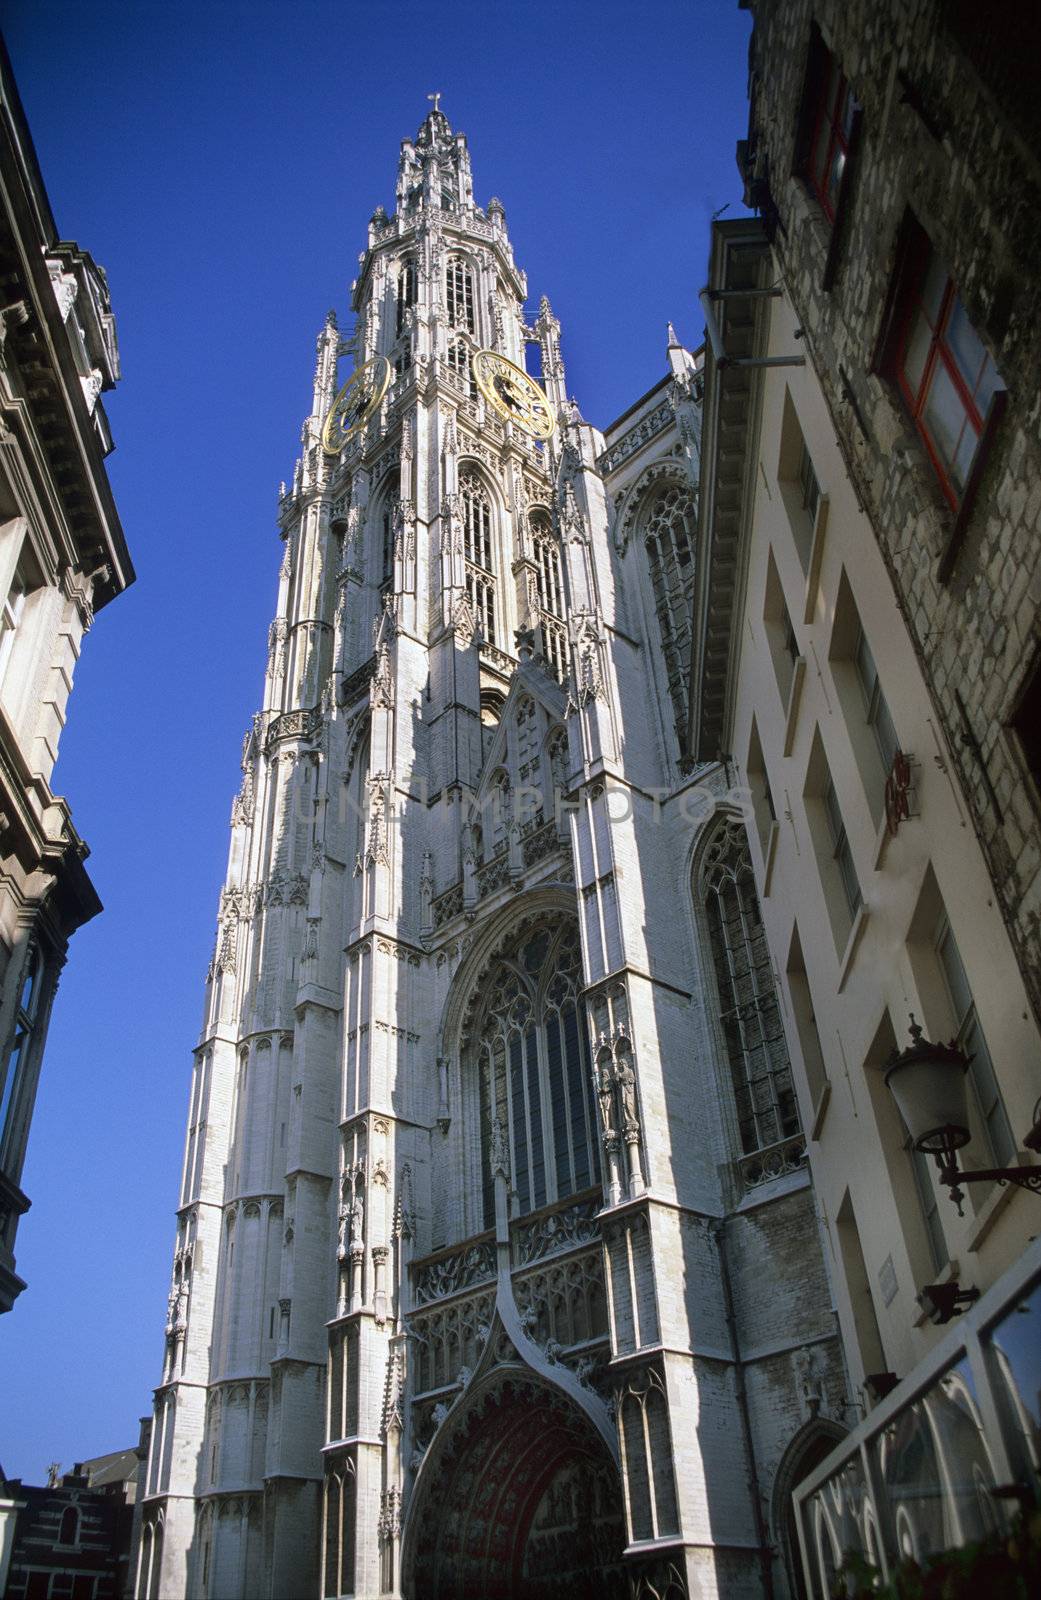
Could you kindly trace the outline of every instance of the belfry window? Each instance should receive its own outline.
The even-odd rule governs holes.
[[[380,543],[380,582],[383,586],[392,580],[394,567],[395,522],[400,501],[400,475],[395,471],[388,480],[381,503],[379,521]]]
[[[450,340],[447,348],[446,359],[448,369],[457,381],[457,386],[472,399],[476,398],[477,390],[471,371],[469,347],[462,337]]]
[[[663,491],[653,502],[646,525],[644,536],[649,562],[654,600],[677,734],[682,747],[686,732],[688,684],[691,647],[691,619],[695,570],[694,553],[694,505],[689,491],[676,484]]]
[[[487,998],[478,1026],[477,1067],[479,1073],[483,1224],[494,1225],[494,1187],[491,1158],[494,1124],[510,1151],[510,1186],[520,1215],[586,1188],[599,1180],[597,1145],[586,1022],[580,997],[581,975],[578,927],[573,921],[556,922],[523,933],[503,952],[485,987]]]
[[[475,333],[473,273],[464,260],[459,255],[448,258],[446,269],[446,310],[449,327],[462,327],[471,334]]]
[[[742,1153],[749,1154],[799,1133],[800,1126],[787,1049],[767,943],[756,892],[746,836],[738,819],[727,819],[710,844],[700,876],[720,1003],[720,1012],[734,1093]]]
[[[558,679],[564,681],[567,665],[567,635],[563,620],[565,612],[559,545],[548,516],[544,511],[536,510],[530,514],[529,524],[532,552],[536,568],[536,577],[544,651]]]
[[[496,582],[493,569],[490,501],[487,489],[478,474],[471,470],[460,475],[460,498],[467,591],[474,618],[489,645],[496,643]]]
[[[402,266],[398,276],[397,286],[396,333],[399,337],[404,330],[407,310],[416,303],[416,265],[414,259],[408,258]]]
[[[491,539],[491,514],[488,494],[483,482],[475,472],[464,472],[460,478],[460,496],[463,524],[464,552],[466,561],[491,572],[492,568]]]

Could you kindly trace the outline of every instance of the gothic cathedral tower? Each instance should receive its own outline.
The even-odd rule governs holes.
[[[788,1593],[785,1487],[841,1429],[844,1383],[784,1035],[748,864],[743,812],[723,769],[684,769],[700,417],[699,362],[671,336],[664,378],[603,435],[567,399],[557,323],[545,298],[531,323],[500,202],[475,205],[467,145],[436,105],[400,158],[395,215],[376,210],[353,291],[354,334],[345,340],[331,313],[319,337],[313,401],[293,482],[279,504],[284,549],[262,707],[247,734],[201,1040],[196,1049],[162,1380],[157,1392],[137,1572],[137,1600],[399,1596],[413,1600],[766,1595]]]

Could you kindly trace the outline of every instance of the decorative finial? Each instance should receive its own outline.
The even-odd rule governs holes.
[[[441,92],[427,94],[427,99],[433,102],[433,108],[434,112],[439,112],[439,103],[441,96]]]
[[[679,346],[680,342],[676,334],[673,324],[670,320],[667,325],[668,333],[668,345],[670,348]]]

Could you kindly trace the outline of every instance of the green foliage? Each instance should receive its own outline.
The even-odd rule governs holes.
[[[980,1600],[991,1595],[1006,1600],[1035,1600],[1041,1593],[1041,1509],[1019,1513],[1009,1530],[989,1534],[986,1538],[927,1557],[923,1565],[909,1559],[900,1564],[888,1582],[883,1582],[881,1574],[860,1552],[848,1552],[832,1589],[832,1600]]]

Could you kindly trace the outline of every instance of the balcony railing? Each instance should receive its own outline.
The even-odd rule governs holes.
[[[1018,1505],[1034,1503],[1041,1490],[1041,1241],[1033,1241],[1013,1268],[963,1315],[928,1356],[796,1489],[794,1499],[807,1592],[815,1600],[826,1600],[835,1591],[836,1573],[848,1555],[866,1559],[887,1582],[899,1564],[909,1558],[920,1563],[938,1552],[970,1543],[1004,1527]]]

